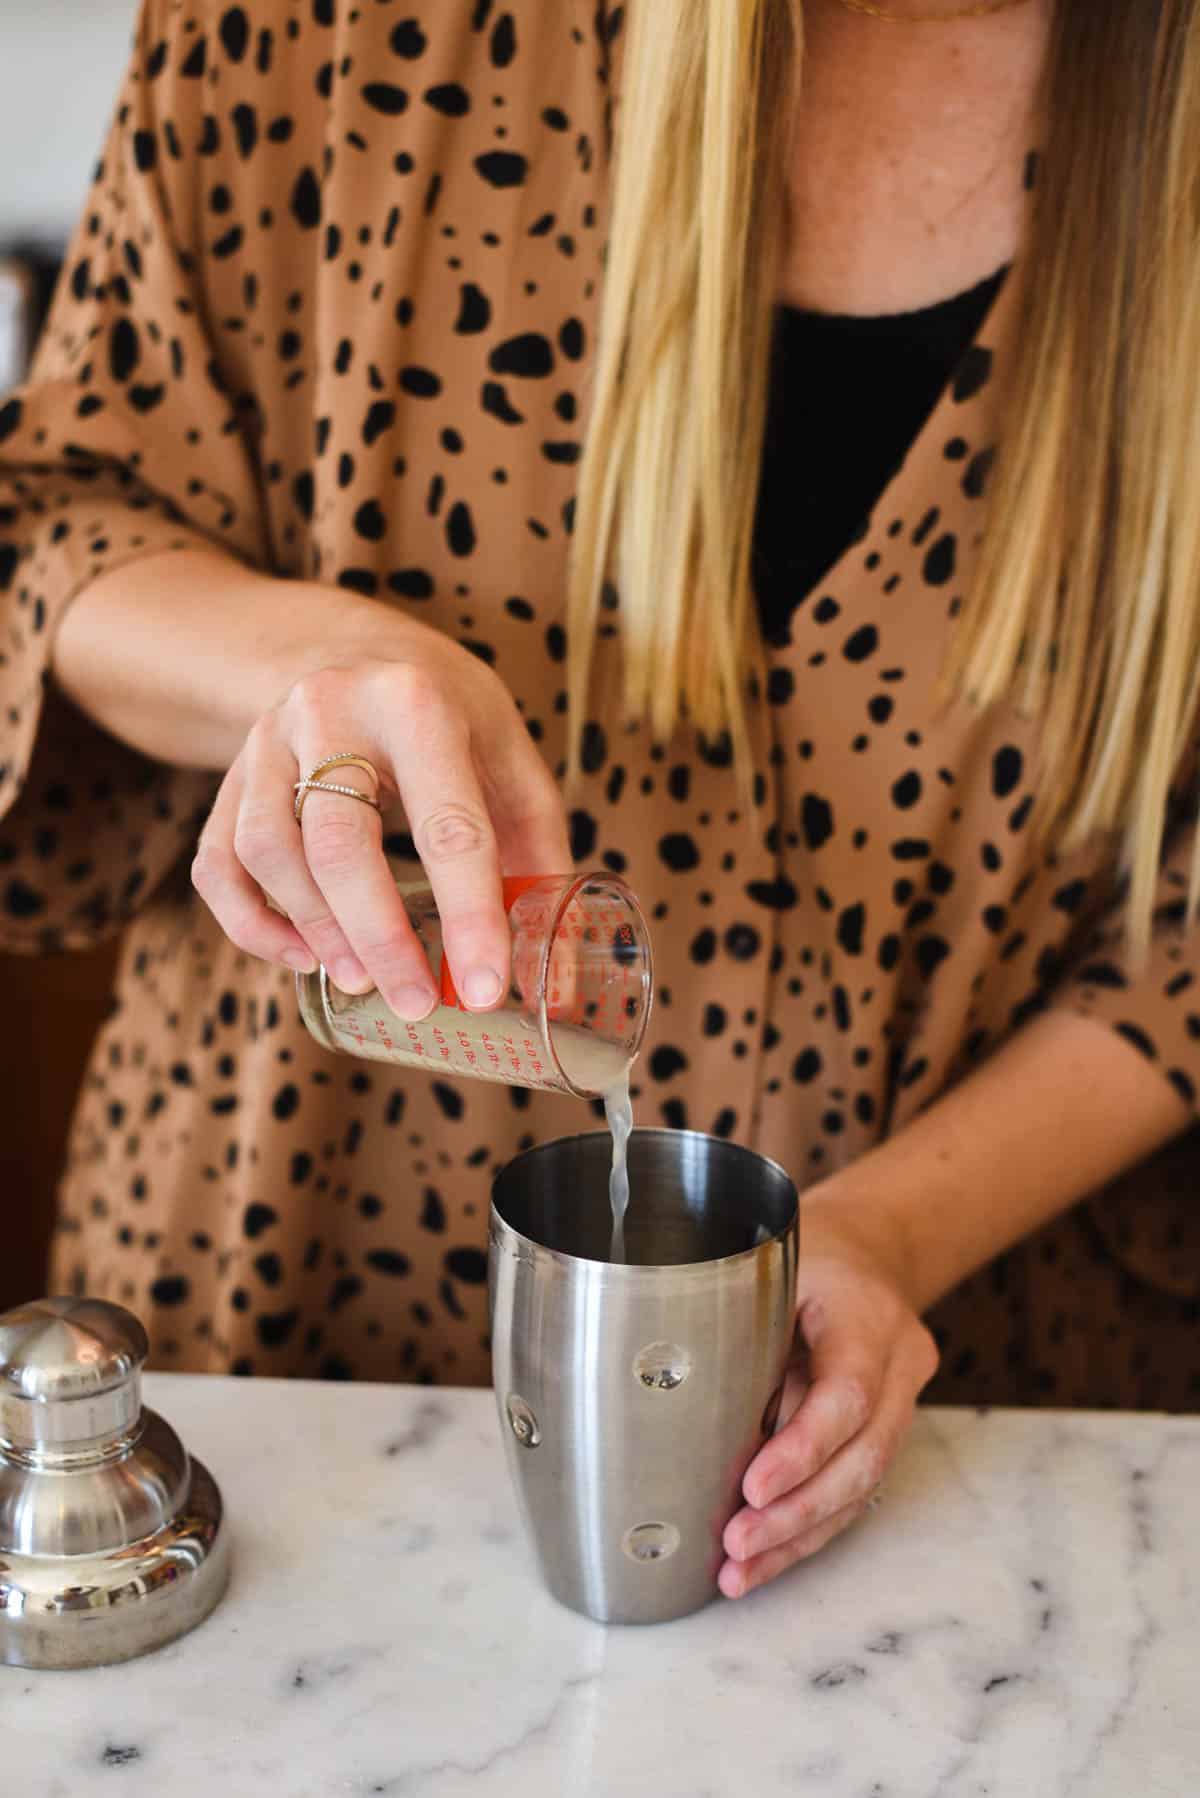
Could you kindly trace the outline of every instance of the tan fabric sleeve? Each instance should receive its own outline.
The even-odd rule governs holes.
[[[270,562],[253,453],[253,404],[227,388],[206,328],[199,197],[204,83],[186,74],[185,13],[148,0],[139,19],[134,54],[28,384],[0,402],[0,948],[30,950],[88,945],[119,926],[190,848],[216,785],[213,776],[159,766],[105,734],[57,694],[48,675],[55,628],[74,596],[105,571],[177,548],[215,545],[260,568]]]
[[[1189,1107],[1195,1121],[1200,1109],[1200,932],[1187,924],[1187,902],[1195,827],[1187,826],[1173,836],[1160,873],[1152,945],[1148,960],[1140,966],[1126,947],[1122,909],[1114,910],[1056,993],[1053,1003],[1111,1027],[1156,1067]],[[1194,1301],[1200,1291],[1200,1215],[1194,1198],[1200,1125],[1193,1121],[1191,1128],[1089,1200],[1085,1208],[1086,1223],[1129,1276],[1179,1300]]]
[[[1187,902],[1191,863],[1195,845],[1194,825],[1172,834],[1159,877],[1153,936],[1149,958],[1140,966],[1125,942],[1124,913],[1119,907],[1104,923],[1055,996],[1054,1004],[1108,1024],[1154,1064],[1194,1111],[1200,1110],[1200,928],[1187,926]]]

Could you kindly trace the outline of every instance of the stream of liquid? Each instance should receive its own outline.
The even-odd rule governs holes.
[[[606,1120],[613,1141],[609,1186],[611,1221],[609,1260],[614,1263],[625,1262],[625,1221],[629,1198],[627,1151],[633,1123],[630,1089],[630,1066],[621,1046],[572,1026],[554,1026],[554,1042],[561,1064],[578,1087],[602,1094]]]
[[[609,1089],[604,1096],[605,1113],[613,1144],[609,1189],[612,1224],[609,1260],[615,1263],[623,1263],[625,1259],[625,1218],[629,1197],[629,1187],[627,1163],[627,1146],[633,1126],[632,1109],[629,1087],[629,1073],[626,1069],[620,1082]]]

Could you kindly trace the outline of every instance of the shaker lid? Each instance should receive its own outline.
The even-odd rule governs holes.
[[[129,1312],[100,1300],[60,1297],[37,1301],[0,1316],[0,1665],[66,1669],[126,1660],[179,1637],[208,1615],[224,1592],[229,1568],[229,1544],[220,1493],[206,1469],[189,1455],[165,1419],[141,1408],[141,1370],[149,1349],[144,1327]]]
[[[0,1316],[0,1436],[14,1442],[61,1441],[90,1437],[136,1419],[140,1408],[140,1370],[148,1354],[148,1341],[142,1324],[127,1311],[98,1299],[55,1297],[37,1301]],[[56,1409],[84,1401],[77,1411]],[[106,1393],[112,1397],[97,1405]]]

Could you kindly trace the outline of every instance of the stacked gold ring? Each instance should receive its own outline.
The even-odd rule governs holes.
[[[378,792],[381,783],[378,771],[370,760],[360,755],[346,752],[328,756],[319,761],[303,778],[294,784],[294,816],[297,822],[301,820],[304,803],[310,792],[321,791],[352,798],[379,811],[381,807]],[[321,779],[321,775],[333,769],[352,766],[363,770],[374,780],[377,791],[375,795],[366,794],[349,785]]]

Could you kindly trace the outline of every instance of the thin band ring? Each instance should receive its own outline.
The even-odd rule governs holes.
[[[349,752],[341,752],[321,759],[303,778],[294,784],[294,816],[297,822],[301,820],[304,803],[309,793],[315,791],[324,791],[355,799],[380,811],[381,807],[378,792],[382,783],[377,769],[368,758]],[[375,795],[366,794],[351,786],[317,778],[329,770],[351,766],[359,768],[371,777],[376,787]]]

